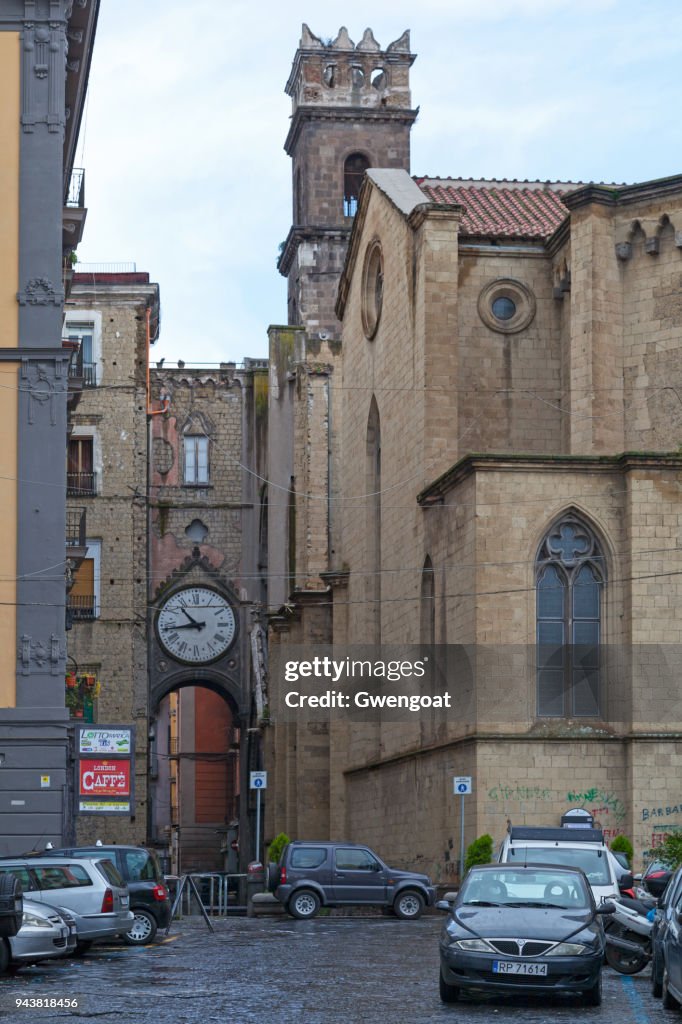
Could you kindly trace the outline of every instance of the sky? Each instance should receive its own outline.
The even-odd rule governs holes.
[[[632,182],[682,173],[681,63],[682,7],[678,0],[442,0],[324,3],[224,0],[102,0],[76,164],[86,168],[87,221],[78,256],[84,270],[90,264],[133,263],[161,286],[162,326],[154,357],[196,365],[266,357],[268,325],[286,323],[286,287],[276,268],[278,248],[291,227],[291,166],[283,148],[292,107],[284,90],[304,22],[322,39],[334,38],[343,24],[356,44],[369,25],[383,49],[409,28],[415,61],[411,73],[412,105],[421,109],[412,133],[412,174],[447,177]]]

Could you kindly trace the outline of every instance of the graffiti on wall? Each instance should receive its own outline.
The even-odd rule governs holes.
[[[551,789],[542,787],[521,785],[509,785],[500,783],[500,784],[488,790],[488,798],[495,801],[503,800],[538,800],[549,801],[554,799],[554,794]]]

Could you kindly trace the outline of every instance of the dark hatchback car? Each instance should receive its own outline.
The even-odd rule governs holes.
[[[651,937],[652,945],[651,991],[655,998],[663,997],[665,1008],[676,1009],[682,1000],[682,930],[680,918],[682,914],[682,867],[678,867],[673,873],[663,894],[659,899],[655,914]]]
[[[127,884],[130,898],[130,908],[134,916],[133,925],[123,937],[128,945],[143,945],[153,941],[159,928],[167,928],[171,919],[171,901],[159,863],[155,853],[143,847],[101,844],[92,846],[72,847],[46,851],[44,855],[52,856],[107,857],[113,862]]]
[[[390,868],[368,847],[355,843],[322,841],[294,841],[286,846],[277,865],[269,865],[268,886],[291,915],[300,919],[309,919],[317,914],[321,906],[372,905],[392,910],[399,917],[406,920],[418,919],[425,907],[435,902],[435,891],[428,876],[414,872]]]
[[[601,971],[605,945],[603,926],[599,915],[614,912],[614,905],[606,902],[597,910],[590,886],[582,870],[546,865],[497,865],[471,868],[455,898],[438,902],[437,908],[450,911],[440,939],[440,995],[443,1002],[455,1002],[462,992],[484,992],[490,994],[578,994],[584,1006],[601,1005]]]

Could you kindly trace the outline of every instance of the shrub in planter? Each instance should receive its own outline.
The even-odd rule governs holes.
[[[488,834],[484,834],[472,842],[467,849],[465,858],[464,871],[468,871],[472,866],[486,864],[492,862],[493,850],[493,838]]]
[[[632,865],[633,851],[633,846],[630,840],[625,835],[617,835],[612,841],[610,845],[611,851],[618,852],[625,854],[629,864]]]
[[[267,853],[267,860],[271,863],[278,863],[282,852],[286,845],[290,844],[290,838],[284,833],[279,833],[272,841],[269,846]]]

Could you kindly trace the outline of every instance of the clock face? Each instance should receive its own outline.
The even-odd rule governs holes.
[[[157,632],[162,647],[177,660],[197,664],[209,663],[224,655],[232,643],[236,632],[235,616],[231,606],[219,593],[206,587],[194,586],[176,592],[163,605],[157,619]]]

